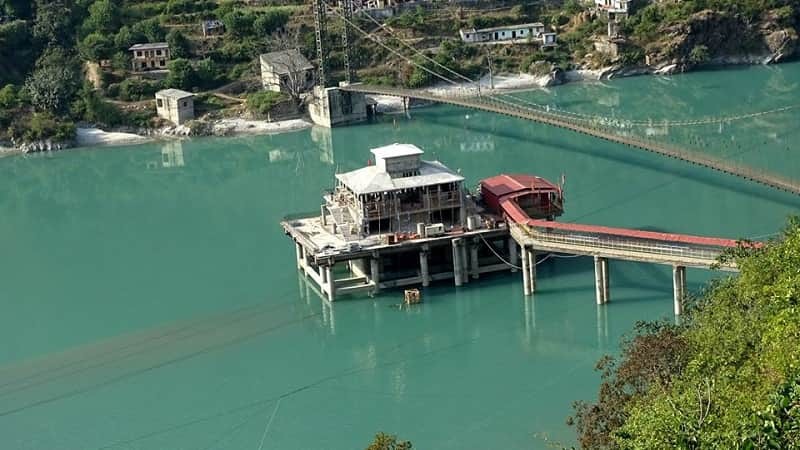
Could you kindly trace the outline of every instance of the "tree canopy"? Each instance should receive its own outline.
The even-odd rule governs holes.
[[[597,403],[577,403],[574,419],[582,447],[613,449],[705,448],[783,449],[800,448],[800,292],[800,220],[792,219],[781,237],[759,249],[741,249],[726,256],[736,261],[740,269],[740,275],[714,282],[690,307],[686,323],[681,326],[658,324],[640,325],[632,338],[625,342],[620,359],[605,358],[600,364],[603,379]]]

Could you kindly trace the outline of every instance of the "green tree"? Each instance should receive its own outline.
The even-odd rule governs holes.
[[[215,87],[219,82],[222,76],[221,71],[213,59],[207,58],[200,61],[196,64],[195,71],[197,82],[202,89],[209,89]]]
[[[127,26],[122,26],[114,37],[114,44],[117,50],[126,51],[134,44],[147,42],[148,38],[141,30],[135,30]]]
[[[89,17],[84,21],[83,25],[84,33],[101,33],[106,34],[113,33],[120,25],[119,21],[121,16],[121,12],[117,2],[110,0],[96,0],[89,8]]]
[[[65,111],[75,96],[81,85],[80,65],[75,57],[67,53],[64,49],[56,47],[48,49],[36,63],[36,68],[30,77],[25,81],[25,89],[30,98],[31,104],[39,111],[56,113]]]
[[[114,43],[107,37],[99,33],[92,33],[85,37],[79,44],[79,52],[82,58],[91,61],[98,61],[111,58],[114,50]]]
[[[19,102],[18,95],[17,97],[18,90],[15,85],[9,84],[0,90],[0,109],[10,109],[18,107]]]
[[[702,449],[706,448],[787,449],[800,447],[800,288],[800,220],[792,219],[781,237],[760,248],[744,246],[723,256],[723,261],[735,261],[740,271],[738,276],[716,281],[697,299],[690,303],[686,325],[675,330],[670,339],[664,339],[662,327],[642,331],[639,337],[624,345],[621,359],[605,374],[597,404],[578,404],[576,423],[583,442],[587,447],[633,449],[666,448]],[[657,352],[636,350],[644,338]],[[664,345],[671,342],[681,345]]]
[[[32,2],[29,0],[0,0],[0,15],[3,14],[9,15],[16,18],[22,19],[26,19],[30,18],[33,11],[32,8]]]
[[[166,87],[181,89],[189,91],[193,88],[197,86],[197,79],[195,71],[190,61],[183,59],[177,59],[170,61],[168,66],[169,70],[169,74],[165,81]]]
[[[269,35],[287,24],[290,15],[287,11],[275,8],[267,11],[256,18],[252,26],[254,34],[264,36]]]
[[[253,34],[253,25],[256,18],[254,14],[237,9],[225,15],[222,19],[228,33],[234,37],[241,38],[249,36]]]
[[[700,64],[708,61],[710,57],[708,46],[701,44],[694,46],[691,51],[689,55],[689,61],[695,64]]]
[[[51,1],[43,0],[37,0],[36,14],[33,29],[34,36],[50,44],[56,44],[65,45],[69,40],[72,33],[72,14],[73,14],[71,2],[56,0]]]
[[[182,32],[177,29],[172,29],[166,36],[166,41],[170,47],[170,52],[173,58],[186,58],[190,56],[190,42]]]
[[[148,42],[160,42],[164,40],[166,36],[166,32],[160,23],[158,17],[143,20],[135,24],[131,29],[132,33],[137,36],[144,36]]]
[[[413,447],[410,441],[398,441],[397,437],[393,435],[389,435],[382,432],[377,433],[373,441],[365,450],[409,450]]]
[[[250,112],[258,116],[265,116],[279,103],[285,100],[286,96],[280,92],[268,91],[262,91],[254,93],[248,95],[246,105]]]

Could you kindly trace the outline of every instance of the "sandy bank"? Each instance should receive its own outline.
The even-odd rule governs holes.
[[[114,132],[109,132],[94,128],[77,128],[75,141],[77,146],[97,146],[120,145],[137,144],[150,141],[152,138],[147,137],[132,133]]]

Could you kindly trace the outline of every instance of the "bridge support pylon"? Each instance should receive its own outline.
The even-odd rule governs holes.
[[[603,257],[595,256],[594,259],[596,291],[596,301],[597,305],[602,305],[609,302],[609,276],[608,259]]]
[[[684,301],[686,294],[686,266],[673,266],[673,293],[674,313],[676,316],[683,314]]]
[[[536,263],[535,252],[533,249],[523,245],[521,248],[522,269],[523,275],[523,288],[525,297],[533,294],[535,290],[536,280]]]

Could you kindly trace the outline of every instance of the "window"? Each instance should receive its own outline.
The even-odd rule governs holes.
[[[161,56],[162,54],[162,50],[156,50],[156,54],[157,56]]]
[[[157,99],[157,104],[158,108],[162,108],[163,106],[163,100],[161,99]]]
[[[184,108],[188,107],[188,102],[184,101],[183,100],[182,105]]]
[[[141,51],[137,51],[136,53],[137,57],[141,57],[143,56],[143,52]]]
[[[164,65],[165,67],[165,59],[164,61],[163,59],[159,61],[159,65],[163,67]]]

